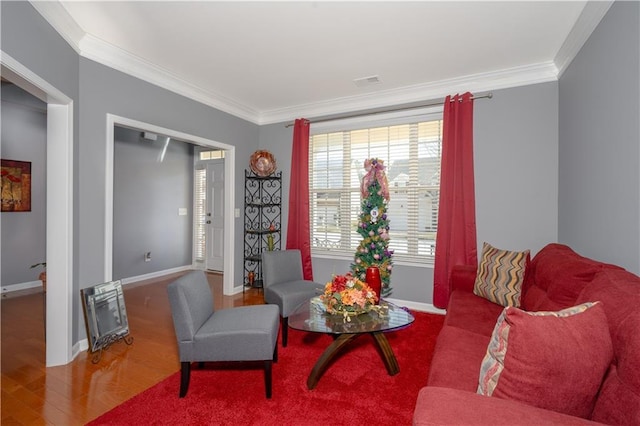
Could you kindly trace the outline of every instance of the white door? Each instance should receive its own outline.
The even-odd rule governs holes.
[[[224,159],[213,160],[207,164],[207,174],[206,239],[206,266],[207,270],[223,271],[224,251],[223,253],[224,239]]]

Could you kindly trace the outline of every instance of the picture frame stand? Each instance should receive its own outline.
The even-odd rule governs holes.
[[[130,334],[121,281],[117,280],[99,284],[82,289],[81,293],[87,336],[89,343],[88,352],[92,354],[92,363],[96,364],[101,360],[103,352],[116,342],[124,341],[128,345],[133,344],[133,338]]]

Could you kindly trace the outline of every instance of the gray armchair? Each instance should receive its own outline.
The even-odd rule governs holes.
[[[206,277],[203,271],[191,271],[173,282],[167,288],[178,345],[181,368],[181,380],[179,396],[182,398],[186,395],[189,385],[192,362],[199,362],[201,366],[204,362],[227,361],[264,361],[264,372],[266,397],[271,399],[272,389],[272,362],[277,360],[277,341],[279,318],[279,312],[275,306],[265,305],[245,306],[214,311],[213,296]]]
[[[320,293],[324,285],[303,279],[302,258],[299,250],[284,250],[282,251],[266,251],[262,253],[262,265],[264,298],[267,303],[278,305],[282,319],[282,346],[287,347],[288,331],[288,317],[293,310],[302,303]]]

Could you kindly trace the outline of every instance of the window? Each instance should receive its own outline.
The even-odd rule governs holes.
[[[225,157],[225,151],[223,150],[215,150],[213,151],[200,151],[199,154],[199,159],[201,160],[222,159]]]
[[[206,166],[202,164],[198,164],[194,172],[194,254],[195,262],[204,262],[206,253],[206,176]]]
[[[394,250],[394,261],[434,261],[439,195],[442,128],[441,113],[411,122],[373,127],[311,134],[309,171],[310,177],[311,241],[313,254],[333,253],[352,257],[361,239],[356,230],[360,207],[360,182],[365,172],[363,167],[365,159],[375,157],[384,160],[390,191],[390,199],[387,209],[390,225],[390,248]]]

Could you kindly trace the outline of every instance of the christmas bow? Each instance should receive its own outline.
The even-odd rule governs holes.
[[[380,190],[379,194],[386,200],[389,201],[389,192],[386,174],[384,173],[385,167],[382,160],[375,158],[365,160],[364,166],[366,173],[362,180],[361,187],[361,194],[363,198],[367,197],[369,194],[368,188],[376,181],[380,184]]]

